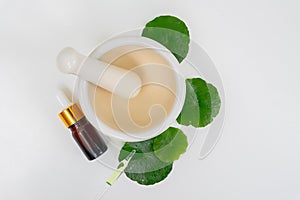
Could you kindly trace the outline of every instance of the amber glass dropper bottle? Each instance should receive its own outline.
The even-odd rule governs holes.
[[[72,132],[72,135],[76,142],[79,146],[82,151],[89,160],[93,160],[103,154],[107,150],[107,146],[104,141],[100,134],[97,130],[87,119],[84,115],[80,108],[76,103],[74,104],[70,103],[69,99],[65,96],[64,92],[57,95],[57,99],[64,108],[59,114],[60,118],[68,129]]]

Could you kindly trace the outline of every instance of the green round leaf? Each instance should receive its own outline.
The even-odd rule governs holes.
[[[153,139],[140,142],[133,142],[129,143],[129,142],[125,143],[120,152],[119,157],[119,161],[123,160],[133,149],[137,151],[128,164],[125,170],[126,176],[132,180],[137,182],[143,185],[151,185],[159,182],[165,179],[172,170],[172,163],[167,163],[163,162],[154,155],[153,148]]]
[[[172,162],[179,159],[180,155],[184,153],[186,151],[188,144],[187,138],[185,134],[179,129],[173,127],[169,127],[168,129],[161,134],[155,138],[154,137],[153,147],[155,155],[162,161],[165,162]]]
[[[183,125],[191,125],[195,127],[204,127],[211,123],[214,117],[216,117],[220,109],[221,101],[217,90],[212,84],[206,83],[203,79],[199,78],[195,78],[191,79],[186,79],[186,96],[184,105],[182,110],[180,114],[177,119],[177,122]]]
[[[142,36],[152,39],[160,43],[170,50],[177,59],[180,64],[187,55],[189,48],[189,44],[190,40],[189,33],[188,29],[184,22],[176,17],[172,16],[160,16],[147,23],[145,28],[143,29]]]
[[[221,105],[221,101],[216,87],[215,88],[212,84],[208,83],[207,86],[208,87],[211,98],[212,114],[211,112],[212,116],[212,117],[216,117],[218,114],[220,110]]]

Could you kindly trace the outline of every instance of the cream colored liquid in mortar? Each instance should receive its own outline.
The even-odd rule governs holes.
[[[120,130],[126,133],[136,133],[148,130],[162,123],[173,107],[176,94],[176,88],[175,73],[169,65],[167,61],[156,52],[152,50],[137,46],[123,46],[112,50],[103,55],[100,59],[101,60],[119,67],[136,72],[140,76],[143,85],[138,95],[130,99],[126,99],[113,94],[101,88],[91,84],[89,86],[89,93],[91,102],[98,117],[101,120],[110,127],[117,130]]]

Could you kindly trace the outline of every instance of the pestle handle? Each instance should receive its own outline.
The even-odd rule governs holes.
[[[125,98],[131,98],[135,96],[139,93],[142,83],[140,77],[136,73],[118,67],[101,61],[93,58],[83,56],[74,50],[73,48],[67,47],[60,52],[57,57],[57,65],[61,72],[69,74],[73,74],[79,76],[81,79],[86,80],[98,86],[107,90],[112,93],[116,94]]]

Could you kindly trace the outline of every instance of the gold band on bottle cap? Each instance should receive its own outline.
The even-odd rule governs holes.
[[[73,104],[58,114],[58,115],[65,125],[67,127],[69,127],[74,124],[78,121],[84,117],[84,115],[83,113],[77,104]]]

